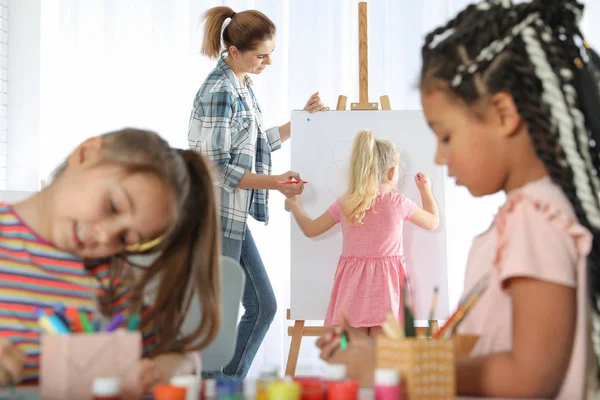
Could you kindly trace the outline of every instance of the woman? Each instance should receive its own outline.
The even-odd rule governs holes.
[[[239,324],[236,349],[232,361],[222,371],[206,372],[206,377],[223,375],[245,377],[274,317],[276,310],[276,300],[266,271],[247,224],[248,215],[266,224],[268,220],[268,190],[278,190],[288,198],[303,193],[303,183],[298,173],[290,172],[280,175],[271,175],[271,152],[280,148],[282,143],[290,138],[290,123],[270,129],[263,129],[261,111],[254,94],[249,74],[260,74],[271,62],[271,55],[275,47],[275,26],[271,20],[260,12],[253,10],[236,13],[229,7],[214,7],[205,13],[205,30],[202,53],[209,57],[218,59],[217,66],[208,76],[196,95],[189,125],[188,140],[191,148],[208,156],[220,169],[222,240],[222,254],[239,261],[246,274],[246,285],[243,298],[244,314]],[[304,110],[311,112],[326,110],[317,92],[309,98]],[[299,183],[293,184],[282,184],[277,182],[294,180]],[[229,22],[223,30],[223,25],[229,18]],[[221,41],[225,46],[225,51],[221,47]]]

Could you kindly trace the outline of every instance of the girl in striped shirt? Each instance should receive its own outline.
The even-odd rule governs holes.
[[[154,132],[126,129],[85,140],[58,170],[51,185],[28,199],[13,205],[0,203],[0,384],[37,384],[40,355],[40,333],[35,312],[37,306],[49,312],[57,305],[76,307],[87,314],[100,313],[109,318],[118,312],[141,315],[140,327],[143,337],[143,356],[140,379],[145,390],[161,380],[168,379],[175,370],[191,372],[193,366],[184,353],[202,349],[216,336],[219,324],[219,275],[218,271],[219,231],[212,180],[208,165],[197,152],[173,149]],[[191,295],[199,299],[203,313],[193,334],[181,337],[180,329]],[[151,266],[134,275],[132,264],[125,262],[128,253],[158,251],[162,254]],[[144,304],[144,290],[150,281],[158,281],[152,306]]]

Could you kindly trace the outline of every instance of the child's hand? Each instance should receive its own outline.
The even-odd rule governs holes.
[[[431,190],[431,180],[429,176],[427,174],[419,172],[415,176],[415,180],[417,187],[420,191],[427,190]]]
[[[168,353],[157,356],[153,359],[142,359],[140,367],[140,382],[144,392],[149,392],[156,384],[167,383],[173,376],[180,375],[189,375],[195,373],[195,367],[191,360],[183,354],[177,353]]]
[[[350,327],[345,318],[342,318],[341,325],[334,328],[318,339],[317,345],[321,350],[320,358],[330,363],[346,365],[348,378],[358,381],[362,387],[367,387],[372,386],[375,367],[376,353],[374,344],[364,332],[358,329]],[[348,340],[348,346],[346,350],[340,350],[340,338],[342,333],[346,333]]]
[[[369,342],[370,340],[368,335],[359,329],[351,327],[344,316],[342,314],[340,325],[334,327],[328,332],[317,340],[316,344],[321,350],[320,357],[325,361],[329,361],[334,356],[336,352],[340,350],[340,340],[343,332],[347,335],[348,343]]]
[[[299,201],[298,196],[294,196],[292,197],[286,198],[284,205],[286,211],[290,212],[295,206],[299,204]]]
[[[157,365],[152,359],[145,358],[140,361],[140,384],[142,388],[143,393],[151,392],[153,388],[156,384],[165,383],[167,382],[167,378],[164,373]]]
[[[334,364],[342,364],[346,366],[348,378],[357,381],[361,387],[372,387],[373,383],[376,366],[376,350],[375,343],[370,341],[358,341],[348,345],[347,350],[341,350],[337,352],[329,359],[329,363]]]
[[[26,357],[25,353],[8,339],[0,336],[0,387],[6,386],[20,382],[23,376],[23,373]]]

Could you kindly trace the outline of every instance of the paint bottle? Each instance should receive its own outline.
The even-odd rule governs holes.
[[[357,382],[346,379],[347,370],[345,365],[341,364],[329,364],[325,371],[325,388],[327,400],[356,400],[358,397],[358,392],[359,386]]]
[[[233,377],[227,377],[225,378],[218,378],[216,382],[217,388],[217,400],[243,400],[243,392],[242,383],[241,379]]]
[[[299,383],[294,381],[292,377],[287,377],[282,381],[274,381],[269,384],[268,389],[268,400],[300,400],[301,392],[301,387]]]
[[[374,386],[375,394],[375,400],[401,400],[402,392],[401,394],[400,376],[397,370],[389,369],[377,369],[375,372]]]
[[[158,384],[160,385],[155,385],[154,390],[154,400],[186,400],[186,387],[180,387],[167,384]]]
[[[98,378],[94,379],[92,386],[92,400],[121,400],[121,387],[120,380],[115,377],[108,377],[104,378]]]
[[[206,379],[202,381],[201,397],[199,397],[203,400],[215,400],[217,396],[217,391],[216,380],[214,379]]]
[[[328,388],[331,383],[345,381],[347,369],[345,365],[341,364],[328,364],[325,368],[324,378],[323,383],[323,390],[326,396],[328,392]]]
[[[273,382],[278,380],[278,369],[277,365],[265,364],[261,366],[259,378],[256,383],[256,400],[269,400],[268,393],[268,386]]]
[[[256,380],[252,379],[245,379],[243,385],[243,391],[244,399],[247,400],[256,400],[257,384]]]
[[[171,377],[170,384],[178,387],[186,387],[186,400],[198,400],[200,391],[199,382],[199,377],[195,375],[182,375],[178,376]]]
[[[357,382],[352,380],[345,380],[341,381],[333,381],[328,384],[327,395],[327,400],[357,400],[358,396],[359,386]]]
[[[322,379],[315,377],[296,377],[295,380],[300,384],[301,388],[301,400],[322,400],[324,397],[323,383]]]

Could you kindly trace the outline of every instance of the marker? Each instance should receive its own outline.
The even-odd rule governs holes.
[[[117,313],[111,320],[107,326],[105,330],[105,332],[111,332],[117,329],[125,320],[123,313]]]
[[[437,302],[438,292],[439,291],[438,286],[434,287],[434,291],[429,315],[428,324],[426,331],[426,337],[430,337],[431,335],[431,325],[433,321],[434,316]]]
[[[340,340],[340,346],[341,350],[346,350],[348,345],[348,342],[347,335],[344,331],[344,333],[342,333]]]
[[[89,320],[84,312],[80,310],[78,313],[79,319],[84,332],[89,333],[90,333],[94,332],[93,328]]]
[[[79,315],[77,308],[73,306],[70,306],[66,308],[65,314],[70,321],[70,326],[72,331],[75,332],[83,332],[85,331],[82,325],[80,320]]]
[[[56,315],[47,315],[40,307],[36,307],[35,313],[38,318],[38,323],[47,333],[68,334],[69,330]]]
[[[54,305],[53,309],[54,311],[54,315],[61,320],[61,321],[67,328],[70,332],[70,323],[65,315],[66,307],[63,305],[59,303],[59,304]]]
[[[427,180],[423,179],[419,173],[417,176],[417,178],[418,180],[424,183],[427,183]]]
[[[101,321],[97,319],[92,321],[93,330],[96,332],[99,332],[101,328]]]
[[[137,312],[130,317],[127,328],[128,331],[134,331],[138,329],[139,322],[140,318],[140,316]]]
[[[297,184],[301,182],[295,181],[275,181],[276,184]],[[303,184],[308,184],[308,182],[306,181],[302,181]]]
[[[404,289],[404,323],[405,337],[415,337],[415,333],[414,320],[412,312],[410,293],[408,287],[405,286]]]

